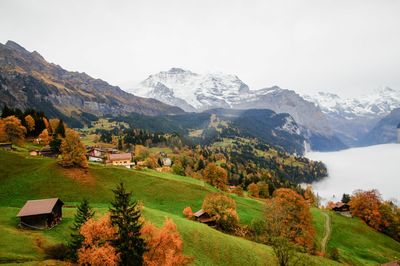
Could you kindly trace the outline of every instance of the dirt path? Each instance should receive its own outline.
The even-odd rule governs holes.
[[[331,235],[331,219],[330,215],[324,212],[323,214],[325,217],[325,226],[324,235],[321,241],[321,252],[326,253],[326,249],[328,241]]]

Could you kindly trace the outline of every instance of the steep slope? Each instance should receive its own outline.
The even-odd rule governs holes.
[[[257,108],[268,109],[278,113],[289,113],[301,127],[302,133],[311,144],[311,148],[317,150],[334,150],[346,148],[340,140],[336,138],[325,116],[318,107],[312,103],[305,100],[299,95],[293,91],[279,88],[278,86],[257,90],[250,90],[248,86],[235,75],[216,73],[202,75],[194,73],[190,71],[177,68],[173,68],[168,71],[164,71],[150,76],[136,87],[132,92],[144,97],[151,97],[167,103],[176,105],[187,111],[201,111],[216,108],[251,109]]]
[[[386,116],[381,119],[371,130],[360,139],[359,144],[363,146],[372,145],[378,144],[393,143],[397,142],[397,128],[400,123],[400,107],[392,111]]]
[[[6,104],[12,107],[24,108],[33,108],[44,111],[51,116],[58,112],[66,116],[71,116],[79,119],[79,115],[84,112],[96,115],[115,114],[126,114],[130,112],[135,112],[149,115],[183,113],[180,108],[170,106],[153,99],[147,99],[138,97],[130,94],[122,90],[118,87],[110,85],[106,82],[102,80],[93,78],[84,73],[72,72],[67,71],[57,65],[47,62],[40,54],[35,51],[31,53],[16,43],[9,40],[5,45],[0,44],[0,105]]]

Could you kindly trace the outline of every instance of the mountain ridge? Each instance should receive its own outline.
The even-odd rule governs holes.
[[[170,106],[153,99],[148,99],[135,96],[124,91],[117,86],[113,86],[102,80],[93,78],[87,74],[78,72],[68,71],[56,64],[47,62],[39,53],[35,51],[31,53],[17,43],[9,40],[6,44],[0,44],[0,105],[10,105],[21,109],[32,108],[50,112],[50,116],[53,112],[60,113],[67,117],[73,117],[77,123],[82,113],[90,113],[95,115],[118,114],[126,114],[132,112],[142,113],[148,115],[157,115],[167,113],[172,114],[184,112],[178,107]]]

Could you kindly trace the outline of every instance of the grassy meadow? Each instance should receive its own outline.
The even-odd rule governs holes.
[[[189,205],[195,211],[201,208],[202,202],[206,194],[217,190],[200,180],[186,177],[146,170],[139,171],[91,164],[89,170],[85,173],[66,170],[59,167],[55,160],[41,157],[29,157],[25,151],[15,152],[0,151],[0,214],[0,263],[12,263],[23,262],[27,265],[35,265],[39,263],[55,265],[54,261],[45,261],[44,248],[55,243],[65,242],[68,238],[75,210],[74,206],[84,198],[88,199],[95,208],[98,216],[106,213],[113,195],[111,190],[120,182],[124,182],[127,189],[133,192],[134,197],[144,204],[143,212],[146,219],[158,226],[162,225],[166,217],[173,218],[184,241],[184,253],[194,257],[193,265],[274,265],[276,262],[271,248],[245,239],[225,234],[199,223],[187,220],[182,215],[182,209]],[[393,260],[400,257],[400,244],[366,226],[357,219],[350,219],[332,214],[333,233],[327,248],[339,247],[342,262],[359,265],[370,265]],[[16,215],[26,200],[57,197],[63,200],[65,204],[62,223],[51,230],[37,231],[19,229]],[[263,212],[263,201],[231,195],[236,200],[240,222],[244,225],[249,225],[253,219],[262,218]],[[314,223],[316,227],[318,241],[322,238],[324,219],[319,210],[313,208]],[[335,265],[336,262],[321,257],[306,256],[312,265]]]

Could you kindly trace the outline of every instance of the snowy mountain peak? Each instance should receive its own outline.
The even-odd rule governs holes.
[[[374,90],[372,93],[356,98],[342,98],[335,94],[323,92],[320,92],[314,95],[304,95],[303,97],[309,101],[313,102],[322,109],[323,112],[329,114],[334,115],[348,119],[353,119],[359,117],[373,117],[386,115],[393,109],[400,107],[400,90],[396,90],[389,87],[385,87]]]
[[[235,101],[239,100],[238,95],[249,92],[249,87],[244,83],[235,75],[220,73],[197,74],[190,71],[179,68],[171,68],[170,70],[160,72],[150,76],[130,92],[143,97],[150,97],[159,99],[170,104],[174,104],[178,101],[186,103],[183,107],[186,111],[203,110],[218,106],[216,107],[230,108]]]

